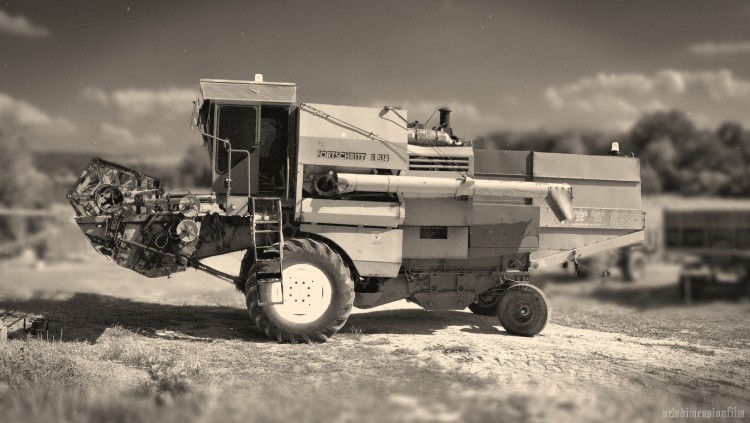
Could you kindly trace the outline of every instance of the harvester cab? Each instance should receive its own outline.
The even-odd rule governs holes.
[[[264,82],[261,75],[256,75],[255,80],[245,82],[218,80],[201,80],[198,100],[196,100],[193,124],[202,133],[204,145],[209,152],[212,175],[212,192],[216,193],[219,203],[229,215],[247,215],[249,196],[265,196],[289,198],[290,176],[290,155],[291,137],[295,133],[296,85],[288,83],[272,83]]]
[[[82,230],[94,248],[120,265],[149,277],[165,276],[193,267],[233,283],[244,294],[252,320],[259,329],[273,339],[295,342],[325,341],[343,327],[353,307],[367,308],[405,299],[430,310],[469,309],[475,313],[496,316],[507,332],[531,337],[544,329],[549,316],[545,294],[529,283],[531,275],[541,267],[575,261],[586,256],[640,242],[644,231],[638,158],[615,155],[590,156],[498,150],[478,150],[460,139],[450,125],[451,109],[440,109],[440,123],[431,129],[408,119],[407,111],[391,107],[371,108],[296,102],[296,84],[265,82],[259,74],[254,81],[202,80],[192,119],[209,153],[213,178],[211,193],[167,192],[156,178],[95,158],[68,194]],[[240,269],[231,274],[205,265],[202,259],[237,251],[246,251]]]

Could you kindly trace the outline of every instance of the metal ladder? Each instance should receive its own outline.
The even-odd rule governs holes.
[[[277,197],[251,197],[253,253],[256,265],[256,280],[258,285],[259,305],[263,306],[283,303],[282,275],[284,243],[281,199]],[[278,244],[278,255],[271,257],[264,253],[262,257],[258,255],[274,244]],[[274,290],[278,290],[278,294],[273,296]],[[273,297],[277,297],[278,301],[272,301]],[[264,269],[260,270],[262,264]]]

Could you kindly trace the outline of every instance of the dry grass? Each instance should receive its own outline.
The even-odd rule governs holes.
[[[494,357],[470,340],[474,337],[504,337],[495,320],[460,312],[431,313],[420,310],[392,310],[352,316],[350,324],[325,345],[285,345],[269,341],[251,326],[240,298],[229,285],[219,288],[201,279],[144,280],[105,263],[101,266],[15,275],[11,280],[30,280],[26,285],[0,283],[0,308],[42,313],[51,319],[56,341],[16,341],[0,344],[0,422],[100,422],[307,421],[470,421],[632,421],[660,415],[665,398],[626,398],[615,388],[583,386],[589,397],[578,392],[549,393],[524,380],[524,371],[498,365],[499,374],[474,373],[473,367]],[[699,339],[703,346],[691,352],[701,359],[712,358],[709,347],[735,346],[746,354],[748,314],[743,304],[702,304],[689,309],[658,295],[661,286],[577,283],[547,285],[546,289],[554,306],[554,323],[654,338]],[[468,326],[461,336],[445,340],[431,336],[459,323]],[[735,362],[737,370],[747,372],[748,360],[739,356]],[[415,338],[427,340],[418,347],[403,341]],[[675,354],[691,348],[675,343]],[[653,348],[664,348],[672,343],[662,340]],[[668,405],[689,405],[692,398]],[[516,353],[533,355],[533,348]]]
[[[427,403],[445,403],[445,391],[458,389],[465,391],[479,390],[487,386],[487,380],[459,373],[442,373],[433,362],[421,363],[412,357],[405,356],[395,360],[385,351],[366,346],[353,335],[342,334],[344,339],[321,345],[250,344],[240,341],[193,343],[155,339],[117,327],[107,329],[96,344],[31,341],[15,341],[4,344],[0,350],[0,383],[4,386],[0,414],[14,421],[199,421],[203,420],[248,421],[248,414],[258,421],[321,421],[350,415],[372,422],[371,410],[377,409],[386,414],[393,411],[379,399],[398,394]],[[135,378],[145,373],[149,378],[128,384],[132,388],[122,389],[108,384],[106,375],[93,375],[92,370],[108,367],[133,369]]]

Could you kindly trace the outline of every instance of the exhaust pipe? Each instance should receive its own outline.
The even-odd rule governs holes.
[[[439,114],[440,124],[439,128],[450,134],[452,137],[452,130],[450,126],[450,115],[453,110],[447,107],[439,108]]]

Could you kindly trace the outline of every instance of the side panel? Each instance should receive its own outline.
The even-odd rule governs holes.
[[[440,198],[409,198],[403,200],[405,205],[406,214],[403,224],[406,226],[429,226],[433,225],[456,226],[469,226],[471,222],[473,200],[470,198],[466,200]]]
[[[300,230],[305,232],[317,234],[332,241],[346,252],[352,260],[360,276],[396,277],[401,266],[402,260],[403,230],[399,229],[365,228],[359,227],[324,225],[302,224]]]
[[[421,227],[403,227],[404,235],[403,249],[405,258],[443,258],[464,259],[468,257],[469,232],[469,228],[465,227],[446,227],[446,239],[425,239],[420,236]]]
[[[407,136],[406,129],[392,122],[387,114],[382,116],[383,109],[319,104],[304,104],[300,106],[299,139],[299,163],[307,165],[375,169],[387,169],[404,170],[408,169]]]
[[[541,178],[549,178],[571,180],[592,180],[622,182],[630,182],[634,184],[640,184],[640,167],[638,159],[627,157],[584,155],[553,153],[541,153],[533,152],[533,175],[535,181]]]
[[[470,247],[529,249],[539,247],[539,207],[496,204],[480,204],[475,202],[470,237]]]
[[[527,181],[531,181],[532,171],[532,157],[534,153],[527,151],[495,150],[475,150],[474,158],[475,167],[474,169],[476,178]]]
[[[301,221],[305,223],[316,223],[363,226],[391,227],[392,228],[398,227],[404,218],[404,207],[398,203],[357,201],[306,198],[301,200]]]
[[[540,219],[542,228],[565,228],[596,229],[613,228],[631,230],[641,230],[644,226],[644,215],[641,210],[625,209],[593,208],[587,208],[579,207],[573,209],[573,217],[572,219],[561,222],[556,218],[549,207],[542,208],[542,214]]]

